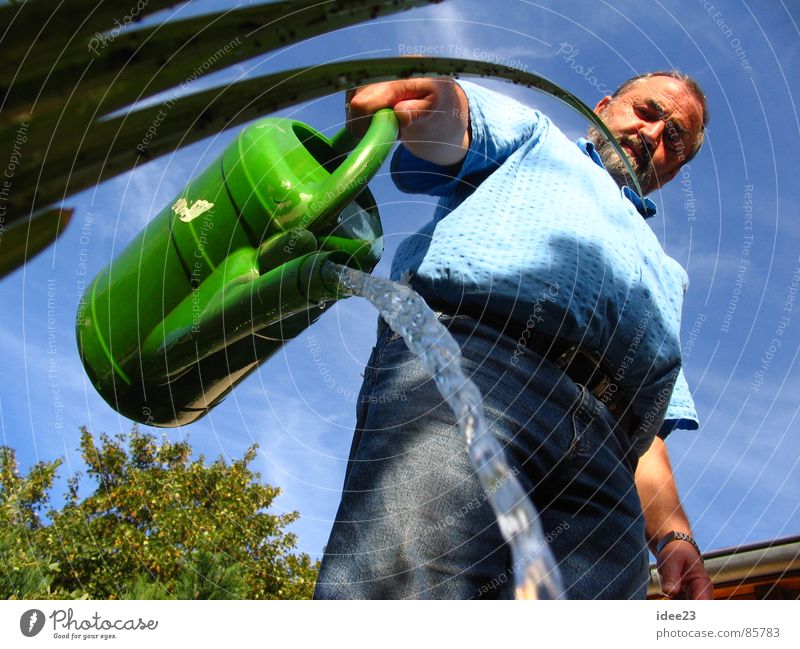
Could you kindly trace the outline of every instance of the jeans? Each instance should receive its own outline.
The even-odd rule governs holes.
[[[452,413],[401,338],[381,323],[378,339],[367,367],[357,407],[357,423],[344,482],[343,496],[324,555],[315,592],[316,599],[475,598],[513,598],[513,567],[509,548],[503,540],[488,501],[468,459],[465,443]],[[603,403],[548,361],[530,350],[518,351],[525,342],[465,315],[438,315],[462,348],[464,372],[481,390],[488,425],[505,449],[517,478],[538,509],[547,541],[559,565],[568,598],[644,599],[649,575],[642,511],[632,475],[635,468],[629,436],[619,428]]]

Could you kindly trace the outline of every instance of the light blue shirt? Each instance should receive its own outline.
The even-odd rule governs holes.
[[[471,145],[462,164],[448,169],[417,158],[401,144],[391,162],[392,179],[401,191],[441,196],[432,221],[401,243],[392,264],[392,279],[412,272],[412,286],[423,295],[447,303],[481,308],[544,334],[561,337],[603,354],[615,371],[614,380],[631,398],[631,406],[642,422],[637,434],[639,451],[646,449],[657,432],[662,438],[675,428],[695,429],[699,426],[693,401],[681,367],[680,327],[681,305],[689,280],[682,266],[666,254],[644,218],[655,214],[655,206],[649,199],[641,200],[629,187],[621,190],[605,169],[593,146],[585,140],[570,141],[546,116],[511,99],[469,82],[459,81],[469,100]]]

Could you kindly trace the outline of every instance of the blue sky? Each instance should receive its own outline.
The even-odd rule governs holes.
[[[333,59],[397,55],[432,46],[444,55],[493,60],[544,75],[593,105],[610,89],[635,73],[677,67],[695,77],[705,89],[712,112],[703,152],[663,190],[652,195],[661,214],[650,222],[668,253],[687,269],[691,283],[683,309],[684,364],[702,422],[699,432],[676,431],[668,441],[679,488],[701,547],[714,549],[800,533],[798,413],[800,330],[800,231],[796,171],[800,166],[797,67],[800,62],[800,11],[795,3],[688,0],[641,2],[484,0],[452,0],[319,37],[196,81],[196,88]],[[67,201],[78,208],[71,224],[56,246],[0,282],[3,326],[0,331],[0,442],[15,447],[24,470],[38,459],[65,458],[60,482],[79,469],[78,426],[87,425],[94,433],[128,431],[131,423],[117,414],[93,391],[77,356],[73,325],[82,283],[94,275],[235,136],[231,130],[148,164]],[[254,441],[261,445],[256,467],[264,480],[282,488],[277,510],[300,510],[301,520],[293,526],[301,550],[320,557],[336,510],[355,417],[355,404],[364,365],[374,342],[376,313],[365,301],[343,300],[244,382],[206,418],[184,429],[159,430],[174,439],[187,435],[197,453],[236,459]],[[397,243],[428,221],[435,205],[429,197],[402,195],[390,182],[385,167],[370,185],[380,205],[387,247],[375,274],[386,276]],[[544,111],[574,139],[585,133],[583,119],[547,96],[501,82],[481,82]],[[332,135],[343,123],[342,95],[337,95],[282,111]],[[199,1],[192,12],[223,6]],[[491,215],[487,215],[487,236],[491,236]]]

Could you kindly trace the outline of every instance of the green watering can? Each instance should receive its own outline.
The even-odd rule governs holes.
[[[304,123],[283,118],[266,118],[246,127],[215,162],[193,180],[88,286],[78,311],[77,335],[80,354],[89,378],[102,397],[120,414],[153,427],[185,425],[199,419],[221,401],[234,386],[290,340],[314,322],[341,295],[321,281],[320,268],[328,260],[370,272],[378,262],[383,248],[382,229],[375,200],[366,186],[390,152],[399,130],[392,109],[377,111],[364,138],[347,154],[353,143],[346,129],[330,140]]]

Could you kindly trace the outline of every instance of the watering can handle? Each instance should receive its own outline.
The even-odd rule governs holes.
[[[316,222],[323,212],[329,215],[335,216],[360,193],[377,172],[390,152],[398,136],[398,122],[393,110],[389,107],[374,113],[367,132],[338,168],[334,171],[323,185],[319,194],[322,198],[315,207],[313,216],[307,220],[315,225],[308,229],[324,228],[330,225]],[[332,144],[340,150],[350,142],[348,130],[344,129],[333,138]]]

